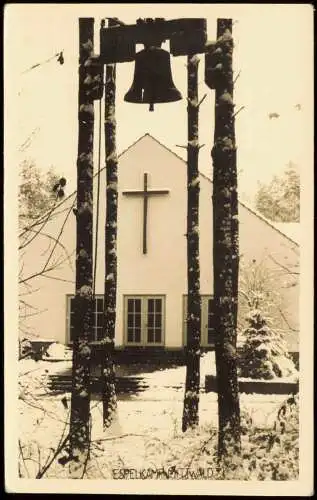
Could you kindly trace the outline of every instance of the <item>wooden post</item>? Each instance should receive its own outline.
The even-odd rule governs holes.
[[[197,425],[199,421],[199,399],[200,377],[200,352],[201,318],[200,275],[199,252],[199,194],[200,190],[198,164],[199,147],[198,138],[198,117],[199,113],[198,92],[198,70],[199,58],[195,55],[189,55],[187,59],[188,81],[188,135],[187,158],[187,188],[188,192],[187,217],[187,273],[188,289],[187,312],[187,331],[186,360],[186,377],[182,428],[183,432]]]
[[[110,426],[117,406],[114,363],[113,359],[115,334],[116,314],[117,272],[117,222],[118,200],[118,165],[116,147],[116,126],[115,107],[116,85],[116,64],[106,64],[105,99],[104,132],[105,136],[106,191],[106,212],[105,235],[105,278],[104,301],[104,331],[103,344],[104,344],[102,365],[103,383],[103,424],[105,429]],[[116,21],[109,19],[109,27],[116,25]]]
[[[92,304],[93,300],[92,288],[93,282],[93,233],[93,149],[94,127],[94,106],[93,99],[85,88],[84,81],[91,76],[88,62],[94,47],[94,18],[79,18],[79,76],[78,119],[79,125],[77,171],[77,202],[76,259],[76,286],[74,302],[74,328],[75,336],[73,344],[72,390],[71,401],[70,436],[70,474],[72,478],[81,479],[84,474],[89,452],[90,430],[90,367],[91,351],[90,342],[92,338],[93,324]]]
[[[221,77],[216,85],[214,146],[212,150],[213,166],[213,221],[214,241],[213,245],[214,275],[214,295],[216,331],[216,361],[218,396],[218,413],[219,433],[218,452],[220,457],[240,451],[240,414],[237,369],[236,345],[237,339],[237,319],[238,238],[237,200],[236,147],[234,121],[233,86],[232,57],[233,48],[232,19],[217,19],[217,33],[216,50],[220,51],[222,64]]]

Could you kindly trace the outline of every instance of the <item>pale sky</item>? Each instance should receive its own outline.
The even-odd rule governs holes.
[[[259,181],[268,182],[275,173],[280,173],[289,161],[295,162],[301,170],[311,168],[311,154],[307,155],[307,148],[311,148],[313,134],[312,121],[313,99],[313,8],[308,4],[264,5],[230,4],[112,4],[19,4],[7,6],[5,12],[5,86],[8,121],[6,126],[11,158],[15,169],[21,160],[31,157],[44,171],[53,165],[59,174],[67,178],[69,191],[76,187],[78,68],[78,17],[95,17],[95,52],[99,53],[99,34],[100,20],[106,16],[117,17],[126,23],[133,25],[138,17],[164,17],[168,19],[183,17],[203,17],[207,19],[209,41],[215,39],[217,17],[231,17],[234,21],[233,34],[235,42],[234,57],[234,69],[241,72],[236,84],[234,98],[237,110],[244,105],[236,120],[236,132],[238,152],[239,189],[241,199],[248,199],[251,203]],[[148,112],[148,106],[127,103],[122,99],[132,84],[134,63],[117,64],[117,145],[119,153],[147,132],[181,156],[186,158],[186,151],[176,147],[176,143],[186,145],[187,131],[186,89],[187,83],[185,57],[171,57],[174,83],[185,98],[177,103],[156,105],[153,113]],[[200,109],[200,143],[205,145],[200,152],[200,170],[210,176],[212,167],[210,152],[213,140],[214,94],[204,83],[204,55],[200,54],[199,96],[208,95]],[[62,49],[66,63],[61,66],[55,60],[23,74],[30,66],[44,61]],[[98,106],[96,102],[95,152],[97,150]],[[18,150],[33,132],[32,141],[24,151]],[[267,116],[274,111],[281,116],[275,120]]]

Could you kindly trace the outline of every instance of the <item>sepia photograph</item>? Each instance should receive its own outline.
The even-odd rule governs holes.
[[[314,156],[313,7],[309,4],[11,4],[4,7],[4,285],[5,489],[11,493],[114,493],[313,496],[313,174]]]

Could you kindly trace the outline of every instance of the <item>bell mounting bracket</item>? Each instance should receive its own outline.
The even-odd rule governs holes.
[[[166,20],[163,18],[139,18],[134,25],[120,25],[100,28],[100,60],[105,64],[133,61],[135,57],[136,48],[136,44],[160,46],[165,41],[170,40],[170,53],[174,56],[181,56],[205,52],[205,45],[207,41],[207,23],[206,19],[196,18],[188,18],[172,20]]]

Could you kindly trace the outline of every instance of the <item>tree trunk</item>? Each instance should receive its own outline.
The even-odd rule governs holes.
[[[236,341],[237,339],[238,317],[238,299],[239,277],[239,224],[238,201],[237,176],[236,159],[236,148],[233,152],[233,167],[231,173],[231,214],[232,258],[232,270],[233,292],[234,318],[234,326],[236,333]],[[234,132],[234,117],[233,119],[233,134]]]
[[[234,120],[232,59],[233,46],[232,33],[232,19],[218,19],[217,26],[217,46],[222,52],[223,76],[216,87],[215,106],[215,121],[214,146],[212,151],[213,165],[213,210],[214,244],[213,248],[214,272],[214,295],[216,330],[216,360],[218,395],[218,414],[219,434],[218,451],[219,457],[232,454],[240,451],[240,414],[237,369],[236,345],[237,339],[238,244],[237,194],[236,151]]]
[[[93,52],[94,42],[94,18],[79,18],[79,96],[78,100],[79,110],[78,116],[79,126],[77,172],[77,202],[76,259],[76,286],[74,302],[74,327],[75,336],[73,344],[72,388],[71,403],[70,432],[70,447],[71,451],[70,474],[72,478],[83,478],[89,453],[90,431],[90,367],[91,351],[90,342],[92,338],[93,322],[92,304],[93,300],[92,290],[93,274],[92,258],[93,246],[93,150],[94,124],[94,106],[93,99],[85,88],[84,81],[90,77],[88,61]]]
[[[186,360],[186,377],[182,428],[183,432],[198,425],[199,417],[200,360],[201,305],[200,287],[199,244],[199,194],[200,190],[198,164],[199,147],[198,140],[198,117],[199,113],[198,96],[198,68],[199,60],[197,55],[188,56],[187,66],[188,72],[188,135],[187,158],[187,188],[188,192],[187,217],[187,273],[188,289],[187,312],[187,331]]]
[[[115,334],[116,314],[117,272],[117,221],[118,199],[117,183],[118,181],[116,143],[116,126],[115,107],[116,85],[116,68],[115,64],[108,64],[106,68],[105,99],[105,117],[104,130],[105,134],[106,178],[106,213],[105,236],[105,280],[104,303],[104,334],[103,365],[102,369],[103,377],[103,424],[105,429],[110,426],[114,416],[117,406],[115,382],[115,372],[113,359]],[[109,26],[115,25],[115,21],[109,20]]]

